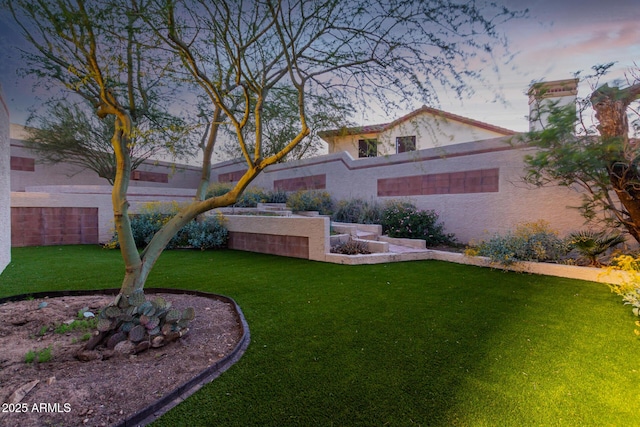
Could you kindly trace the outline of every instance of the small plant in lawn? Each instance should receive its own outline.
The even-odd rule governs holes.
[[[97,325],[97,320],[94,316],[94,318],[81,320],[77,319],[70,323],[64,323],[59,325],[55,327],[54,332],[58,334],[63,334],[74,331],[91,330],[95,329]]]
[[[75,344],[79,342],[80,341],[87,341],[91,338],[92,334],[87,332],[88,333],[84,333],[80,338],[73,338],[72,340],[72,344]]]
[[[49,329],[49,327],[45,325],[41,327],[37,335],[40,336],[44,336],[47,332]]]
[[[50,346],[40,350],[31,350],[26,353],[24,359],[26,363],[33,363],[35,360],[39,363],[45,363],[51,360],[52,356]]]

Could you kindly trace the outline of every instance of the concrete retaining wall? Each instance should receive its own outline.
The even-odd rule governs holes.
[[[227,221],[226,226],[230,234],[230,248],[242,250],[303,258],[319,261],[325,261],[325,257],[330,248],[330,221],[328,217],[291,217],[224,215]]]
[[[10,199],[10,132],[9,110],[7,105],[4,100],[4,94],[0,85],[0,274],[9,263],[11,258],[11,228]]]

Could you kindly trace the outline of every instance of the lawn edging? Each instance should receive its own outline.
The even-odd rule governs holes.
[[[539,262],[520,261],[509,266],[493,263],[488,257],[476,256],[468,256],[464,254],[444,251],[430,250],[430,259],[477,266],[532,274],[536,274],[567,278],[611,284],[619,284],[630,280],[629,274],[624,271],[590,267]]]

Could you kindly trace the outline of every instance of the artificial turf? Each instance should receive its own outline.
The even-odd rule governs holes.
[[[346,266],[233,251],[167,251],[149,276],[148,286],[196,289],[231,296],[240,305],[250,327],[251,343],[245,355],[231,369],[155,422],[153,426],[451,426],[637,426],[640,403],[640,369],[637,364],[640,342],[633,333],[635,316],[605,285],[581,281],[513,273],[434,261],[355,266]],[[119,287],[123,268],[118,252],[87,246],[13,248],[12,262],[0,277],[0,296],[49,290]]]

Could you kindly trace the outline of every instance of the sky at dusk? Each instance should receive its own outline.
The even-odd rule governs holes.
[[[532,81],[571,79],[578,70],[588,74],[592,65],[613,62],[617,62],[604,83],[623,78],[626,71],[634,66],[634,62],[640,63],[640,0],[583,0],[579,2],[556,0],[504,0],[509,7],[515,9],[529,8],[529,17],[506,23],[504,27],[511,53],[516,55],[510,60],[497,57],[498,73],[486,73],[492,87],[489,91],[480,85],[475,88],[475,95],[468,99],[458,100],[445,93],[440,95],[440,104],[433,107],[471,118],[518,131],[527,130],[528,99],[526,93]],[[22,79],[16,75],[16,69],[19,65],[19,54],[10,47],[20,43],[20,37],[4,15],[0,20],[0,79],[11,114],[11,122],[24,124],[28,113],[27,109],[37,101],[30,81]],[[579,96],[586,96],[590,93],[588,85],[584,83],[579,86]],[[389,121],[389,116],[368,117],[372,121]],[[410,111],[398,111],[394,118],[400,117]],[[506,101],[495,101],[498,92]]]

